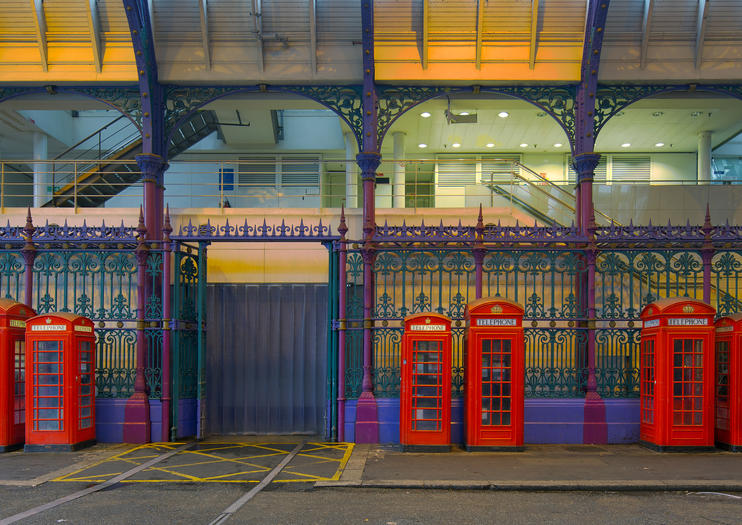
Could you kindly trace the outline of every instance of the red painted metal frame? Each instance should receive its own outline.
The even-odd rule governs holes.
[[[25,345],[25,323],[28,318],[34,316],[35,312],[29,307],[13,300],[2,298],[0,302],[0,452],[12,450],[19,447],[23,444],[25,431],[24,402],[25,389],[19,392],[18,388],[22,387],[25,377],[25,368],[18,370],[25,358],[25,349],[21,347],[21,355],[17,357],[16,346],[17,341]]]
[[[451,370],[452,352],[451,321],[447,316],[434,313],[419,313],[408,316],[404,319],[404,332],[401,345],[400,435],[400,442],[404,447],[415,446],[449,446],[451,439]],[[439,402],[441,422],[440,429],[434,430],[419,430],[412,428],[417,419],[413,417],[413,397],[415,397],[414,370],[413,363],[416,344],[421,342],[436,342],[440,344],[441,354],[438,385],[440,393]],[[422,327],[440,327],[441,329],[432,330]]]
[[[742,450],[742,313],[738,313],[719,318],[716,323],[716,373],[714,382],[715,392],[715,441],[718,446],[735,450]],[[722,362],[718,350],[719,343],[727,343],[727,359]]]
[[[524,444],[524,378],[525,374],[524,337],[522,322],[524,311],[522,305],[506,299],[489,297],[477,300],[467,305],[465,314],[467,329],[465,345],[465,442],[468,450],[487,449],[502,449],[521,450]],[[508,341],[510,345],[510,391],[508,396],[501,389],[499,409],[503,419],[499,425],[483,424],[482,420],[483,410],[482,402],[483,392],[483,345],[485,341]],[[507,384],[505,372],[507,368],[504,364],[500,367],[502,380],[499,386],[504,389]],[[505,423],[504,416],[505,412],[509,414],[509,422]],[[505,401],[509,399],[509,412],[505,408]]]
[[[714,446],[714,321],[715,309],[708,304],[689,298],[660,299],[646,306],[641,313],[642,324],[641,339],[640,442],[656,450],[691,448],[708,448]],[[675,347],[677,341],[686,348],[689,341],[694,346],[698,340],[701,345],[701,358],[697,359],[695,354],[690,353],[691,363],[687,363],[688,351],[683,353],[679,367],[675,360]],[[650,364],[645,348],[652,341],[654,346],[654,361]],[[648,378],[646,374],[654,371],[654,379]],[[653,418],[646,417],[653,410]],[[648,390],[653,387],[653,398]],[[689,324],[694,322],[702,322],[706,324]]]
[[[26,347],[27,351],[26,368],[26,450],[32,451],[46,448],[54,450],[75,449],[95,442],[95,346],[94,323],[89,319],[72,313],[54,313],[34,316],[26,321]],[[59,418],[62,428],[57,430],[34,429],[34,421],[45,419],[36,417],[34,410],[41,408],[41,403],[35,408],[35,401],[39,396],[34,392],[35,376],[43,373],[40,368],[36,369],[38,350],[39,342],[60,342],[61,346],[63,369],[49,374],[61,376],[63,385],[59,396],[62,400],[62,412]],[[80,408],[84,397],[81,392],[85,375],[90,378],[88,383],[92,388],[89,396],[92,402],[92,413],[86,428],[81,428]],[[85,342],[89,342],[90,366],[86,371],[81,369],[81,345]],[[61,329],[49,330],[48,326],[62,327]]]

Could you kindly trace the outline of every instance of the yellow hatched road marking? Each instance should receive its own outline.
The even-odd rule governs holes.
[[[287,455],[291,452],[276,448],[276,443],[228,443],[203,443],[205,450],[184,450],[172,458],[187,459],[186,454],[204,458],[203,461],[186,461],[180,464],[163,467],[150,467],[142,472],[166,473],[177,479],[125,479],[121,483],[181,483],[185,482],[208,483],[260,483],[258,479],[227,479],[236,477],[257,474],[270,471],[272,467],[254,463],[256,459]],[[312,461],[307,465],[292,466],[288,465],[285,471],[293,479],[275,479],[275,483],[290,483],[326,480],[331,481],[339,479],[354,449],[354,443],[307,443],[310,447],[297,454]],[[91,473],[85,477],[84,472],[103,464],[118,461],[128,464],[139,465],[165,451],[174,449],[184,443],[151,443],[138,446],[97,462],[53,480],[72,482],[103,482],[119,474],[119,472]],[[205,477],[200,477],[180,472],[179,469],[204,465],[217,465],[221,463],[239,465],[249,468],[242,471]],[[266,452],[233,458],[227,458],[212,453],[215,452],[249,447]],[[337,462],[337,467],[333,475],[329,477],[302,472],[298,470]],[[326,450],[344,452],[341,458],[323,456],[316,453]],[[131,457],[135,452],[149,450],[158,451],[154,456],[149,454]]]

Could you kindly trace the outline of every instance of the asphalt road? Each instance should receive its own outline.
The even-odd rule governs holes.
[[[425,524],[580,524],[584,523],[637,524],[742,524],[742,493],[728,496],[679,493],[596,493],[516,492],[374,489],[312,489],[310,485],[272,485],[249,502],[227,523],[274,524],[369,524],[392,525]],[[192,524],[207,524],[251,487],[237,484],[150,484],[132,483],[118,486],[86,496],[20,522],[26,524]],[[0,487],[0,519],[70,493],[85,486],[74,483],[46,483],[37,487]]]

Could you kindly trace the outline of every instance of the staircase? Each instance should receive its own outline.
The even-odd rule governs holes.
[[[102,153],[99,148],[98,155],[89,160],[72,158],[72,152],[79,152],[81,143],[95,141],[97,134],[98,144],[105,127],[88,137],[59,156],[55,160],[59,160],[59,171],[65,174],[62,179],[55,179],[55,187],[62,182],[62,187],[54,191],[52,199],[43,205],[47,207],[98,207],[131,185],[139,181],[141,174],[137,165],[133,160],[142,152],[142,140],[137,128],[135,132],[119,130],[122,134],[120,142],[107,153]],[[198,111],[175,132],[168,145],[168,157],[173,158],[218,129],[217,115],[212,111]]]

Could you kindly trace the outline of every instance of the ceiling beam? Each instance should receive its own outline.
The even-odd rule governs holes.
[[[100,35],[100,27],[97,6],[97,0],[89,0],[88,19],[89,28],[93,54],[94,63],[97,73],[101,73],[102,67],[102,55]]]
[[[531,5],[531,15],[529,59],[529,69],[533,70],[535,67],[537,44],[538,29],[539,9],[539,0],[532,0]]]
[[[483,28],[483,24],[485,0],[477,0],[477,12],[476,35],[476,53],[475,59],[476,65],[476,69],[481,69],[482,50]]]
[[[422,0],[422,35],[421,58],[422,69],[427,69],[428,65],[429,23],[429,12],[430,8],[429,4],[429,0]]]
[[[310,58],[312,75],[317,74],[317,34],[316,11],[316,0],[309,0],[309,19],[310,41]]]
[[[698,10],[696,35],[695,52],[695,65],[696,69],[700,69],[703,57],[703,50],[708,17],[709,15],[708,0],[698,0]]]
[[[254,20],[257,43],[256,41],[257,49],[257,63],[259,72],[263,74],[264,68],[263,36],[262,29],[262,15],[261,0],[252,0],[252,13]]]
[[[211,58],[209,40],[208,23],[207,0],[197,0],[199,4],[200,25],[201,29],[202,45],[204,56],[204,63],[207,71],[211,71]]]
[[[642,36],[640,54],[640,69],[644,69],[646,67],[648,46],[651,29],[651,21],[654,5],[654,0],[644,0],[644,7],[642,23]]]
[[[150,29],[150,37],[152,44],[153,48],[156,48],[155,27],[155,19],[154,4],[154,0],[147,2],[147,9],[149,17]]]
[[[36,14],[34,18],[38,49],[39,49],[41,65],[44,72],[48,71],[47,41],[46,36],[46,23],[42,0],[30,0],[30,4]]]

